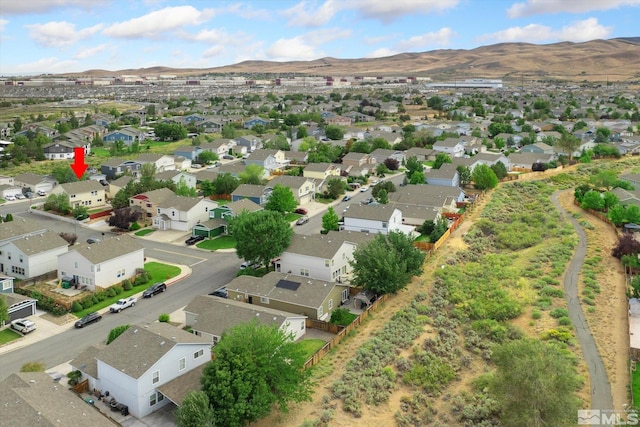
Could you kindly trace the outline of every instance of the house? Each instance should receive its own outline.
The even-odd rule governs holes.
[[[103,127],[107,127],[114,121],[113,117],[109,115],[99,114],[94,114],[91,118],[94,125],[97,125]]]
[[[145,153],[138,156],[135,160],[142,165],[149,163],[153,164],[155,167],[155,171],[156,173],[173,170],[176,170],[175,160],[175,156],[149,153]]]
[[[543,142],[537,142],[537,143],[526,145],[521,148],[520,153],[529,153],[542,154],[555,155],[555,148]]]
[[[22,373],[15,373],[0,381],[0,419],[5,426],[81,426],[104,427],[116,427],[118,424],[101,414],[98,409],[86,403],[72,390],[59,384],[48,374],[44,372],[26,372]]]
[[[311,278],[324,281],[339,282],[346,281],[353,269],[350,263],[353,259],[353,253],[358,245],[373,238],[370,234],[344,231],[340,232],[331,231],[326,235],[319,234],[313,235],[306,235],[294,234],[288,248],[274,262],[275,270],[279,272],[296,273],[303,271]]]
[[[57,260],[58,280],[73,278],[74,283],[81,285],[86,285],[89,290],[95,291],[99,288],[107,288],[124,280],[134,278],[140,269],[144,269],[144,248],[134,239],[125,234],[120,236],[110,238],[91,244],[83,243],[74,245],[69,252],[59,255]]]
[[[363,153],[349,152],[343,157],[342,161],[342,165],[345,166],[361,167],[373,164],[373,162],[370,157],[369,154]]]
[[[432,149],[438,152],[442,152],[448,154],[452,157],[462,157],[465,151],[463,142],[456,138],[447,138],[444,140],[435,142]]]
[[[216,154],[220,158],[224,155],[229,153],[233,148],[236,144],[234,140],[228,139],[220,138],[211,142],[207,142],[200,145],[203,151],[208,151]]]
[[[417,228],[423,225],[425,221],[429,220],[435,223],[440,219],[441,213],[438,208],[431,206],[414,205],[393,203],[392,206],[402,212],[402,221],[405,226],[409,226]]]
[[[109,182],[109,184],[107,187],[107,198],[112,199],[117,193],[117,192],[124,188],[128,183],[134,179],[132,176],[123,175],[121,177]]]
[[[242,212],[254,212],[259,210],[263,210],[263,206],[258,205],[249,199],[241,199],[241,200],[224,204],[217,207],[209,211],[209,220],[198,223],[192,227],[192,235],[196,236],[201,235],[210,238],[226,233],[229,220]]]
[[[442,212],[457,212],[457,203],[463,202],[465,198],[465,194],[460,188],[445,186],[423,185],[415,185],[409,184],[403,187],[399,187],[396,192],[389,193],[389,199],[391,203],[424,206],[437,208]]]
[[[343,127],[350,126],[351,126],[353,122],[352,118],[344,116],[338,115],[334,115],[324,118],[325,123],[328,125],[345,126]]]
[[[73,368],[79,370],[95,389],[106,391],[119,402],[128,406],[129,412],[138,419],[158,410],[171,402],[160,390],[162,386],[200,367],[210,360],[210,341],[163,322],[156,322],[143,326],[134,324],[107,346],[97,348],[92,346],[69,363]]]
[[[157,210],[152,219],[152,226],[157,229],[164,230],[171,230],[190,231],[197,223],[209,220],[209,212],[217,207],[217,203],[207,198],[191,197],[173,195],[157,203]]]
[[[435,150],[425,148],[415,147],[410,147],[406,152],[405,157],[408,159],[412,157],[416,157],[418,161],[422,162],[427,161],[431,161],[435,160],[437,153]]]
[[[306,333],[306,322],[307,316],[298,314],[289,313],[281,310],[250,304],[244,302],[206,295],[198,295],[184,308],[186,325],[190,326],[194,334],[207,339],[209,343],[216,345],[226,330],[237,325],[251,322],[255,320],[264,325],[275,325],[288,336],[291,336],[293,341],[300,339]]]
[[[331,177],[340,178],[342,169],[340,164],[328,163],[313,163],[306,165],[303,171],[303,177],[320,181],[323,181]]]
[[[227,286],[228,300],[235,300],[283,311],[302,314],[311,319],[325,321],[329,319],[331,312],[348,299],[349,295],[349,286],[333,282],[323,281],[309,278],[306,271],[301,270],[300,275],[286,274],[278,272],[270,272],[261,278],[245,275],[234,278]]]
[[[244,129],[250,129],[257,125],[261,125],[265,127],[266,127],[270,124],[270,120],[264,119],[260,117],[253,117],[244,121],[243,120],[243,125]]]
[[[80,206],[90,207],[101,206],[106,203],[106,193],[104,187],[98,182],[94,180],[86,180],[82,181],[72,182],[58,185],[52,190],[51,194],[67,194],[72,208]]]
[[[369,153],[372,163],[378,164],[382,164],[386,159],[390,158],[396,160],[401,166],[406,159],[404,151],[391,150],[379,148]]]
[[[425,180],[427,184],[434,185],[438,185],[454,187],[458,187],[460,183],[460,177],[455,165],[451,163],[446,163],[441,165],[440,169],[428,169],[425,174]]]
[[[74,159],[74,145],[67,142],[58,141],[47,145],[43,146],[44,155],[47,160]]]
[[[0,198],[6,199],[8,197],[14,196],[14,197],[19,194],[22,194],[22,189],[19,187],[13,185],[1,184],[0,185]]]
[[[37,232],[26,233],[4,240],[0,240],[0,273],[10,274],[20,279],[26,279],[40,276],[57,269],[57,257],[68,252],[68,242],[60,237],[55,231],[41,230]],[[1,228],[12,227],[16,221],[0,224]],[[33,231],[41,227],[34,224]]]
[[[238,151],[243,147],[246,151],[246,152],[250,153],[262,147],[262,143],[260,139],[252,135],[243,136],[234,138],[237,148],[234,148],[234,151]]]
[[[245,184],[241,184],[235,189],[231,195],[232,197],[232,201],[235,202],[246,198],[259,205],[265,205],[272,190],[272,189],[262,185]]]
[[[143,131],[130,127],[120,129],[110,132],[106,133],[102,138],[103,142],[107,143],[111,142],[112,143],[116,141],[122,141],[125,146],[131,146],[135,142],[140,143],[144,141],[145,136]]]
[[[637,189],[632,191],[623,189],[619,187],[617,187],[610,191],[617,196],[620,204],[624,206],[631,205],[635,205],[640,207],[640,195]]]
[[[167,188],[158,189],[132,196],[129,200],[129,207],[138,208],[144,211],[146,219],[149,220],[157,214],[159,203],[172,197],[176,194],[171,190]]]
[[[142,164],[136,160],[126,160],[118,158],[111,158],[101,164],[101,173],[105,174],[107,178],[111,180],[123,175],[129,175],[135,177],[141,176]]]
[[[289,160],[290,164],[295,164],[297,165],[304,164],[308,163],[308,159],[309,153],[306,151],[285,151],[285,156],[287,160]]]
[[[57,184],[56,180],[52,178],[40,175],[33,173],[22,173],[17,175],[16,174],[14,181],[16,186],[23,188],[30,188],[33,193],[36,193],[42,191],[48,194]]]
[[[181,170],[188,170],[191,166],[192,162],[191,159],[188,159],[183,156],[175,156],[175,165],[176,169]]]
[[[36,306],[37,300],[20,294],[14,293],[13,283],[14,277],[4,275],[0,273],[0,295],[5,297],[7,309],[8,319],[9,322],[16,319],[28,317],[36,313]],[[1,321],[0,323],[0,327],[3,326]]]
[[[290,163],[286,160],[284,151],[271,149],[258,149],[251,152],[251,153],[245,160],[245,165],[257,165],[263,167],[265,170],[270,172],[275,171],[279,171],[285,168]]]
[[[530,153],[513,153],[508,156],[512,168],[522,169],[526,169],[531,170],[534,163],[548,163],[555,159],[553,155],[546,154]]]
[[[173,154],[176,156],[181,156],[191,161],[192,162],[196,162],[199,155],[203,151],[201,147],[197,146],[180,146],[174,150]]]
[[[304,177],[285,175],[279,175],[268,182],[268,187],[273,188],[277,185],[280,185],[291,189],[295,199],[298,203],[300,205],[310,202],[314,199],[316,191],[316,185],[314,180]]]
[[[220,133],[222,130],[224,124],[219,120],[212,118],[208,118],[206,119],[195,123],[196,128],[199,132],[208,133]]]
[[[380,205],[351,205],[343,215],[344,224],[343,228],[347,231],[355,231],[367,233],[378,233],[387,234],[393,231],[412,231],[409,229],[405,229],[402,225],[402,212],[391,205],[378,204]]]
[[[154,176],[156,180],[161,181],[172,181],[177,185],[184,182],[188,188],[196,189],[196,175],[189,173],[181,171],[175,170],[167,170],[162,172],[156,173]]]

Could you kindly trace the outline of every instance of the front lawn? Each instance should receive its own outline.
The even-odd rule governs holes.
[[[296,344],[301,347],[303,351],[305,356],[305,360],[309,359],[319,350],[326,345],[326,341],[319,339],[306,339],[298,342]]]
[[[1,331],[0,332],[0,345],[8,343],[21,337],[21,335],[9,328],[8,328]]]
[[[228,249],[232,249],[236,247],[236,243],[235,239],[231,236],[221,236],[211,240],[206,240],[196,244],[197,247],[202,249],[211,250]]]
[[[421,234],[421,235],[417,237],[414,241],[419,242],[431,243],[430,242],[430,236],[428,235]]]
[[[288,213],[286,214],[285,215],[285,219],[287,222],[291,222],[294,221],[303,216],[304,215],[293,213]]]
[[[144,236],[152,233],[156,230],[152,228],[147,228],[142,230],[135,232],[134,234],[137,236]]]
[[[162,282],[168,279],[175,277],[180,274],[181,270],[179,267],[171,265],[164,264],[156,262],[149,262],[145,264],[144,269],[148,271],[151,275],[151,279],[149,285],[158,282]]]

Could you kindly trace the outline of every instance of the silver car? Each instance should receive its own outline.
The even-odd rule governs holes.
[[[26,334],[36,329],[36,327],[35,323],[29,320],[25,319],[16,319],[11,322],[11,326],[13,329],[18,331],[24,334]]]

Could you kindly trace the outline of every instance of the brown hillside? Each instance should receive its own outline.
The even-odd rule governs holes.
[[[581,43],[564,42],[545,45],[521,43],[507,43],[485,46],[470,50],[438,50],[420,53],[404,53],[382,58],[342,59],[328,57],[310,61],[275,62],[251,60],[228,66],[200,69],[177,69],[166,67],[158,67],[112,71],[94,70],[67,75],[71,77],[86,76],[110,76],[128,74],[149,76],[163,74],[172,74],[181,76],[236,73],[241,74],[304,74],[310,75],[415,76],[427,76],[437,79],[454,79],[480,77],[487,78],[502,78],[532,76],[539,79],[549,79],[603,81],[621,81],[640,78],[640,38],[626,38],[622,39],[598,40]]]

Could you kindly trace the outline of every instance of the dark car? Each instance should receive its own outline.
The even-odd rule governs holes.
[[[228,293],[227,289],[223,287],[210,293],[209,294],[209,295],[224,298],[228,298]]]
[[[202,235],[198,235],[196,236],[190,236],[185,242],[185,244],[190,245],[194,245],[194,244],[204,240],[205,238],[206,237]]]
[[[159,282],[152,285],[143,292],[142,296],[145,298],[153,297],[153,296],[166,290],[166,284],[163,282]]]
[[[77,328],[83,328],[83,327],[95,322],[100,321],[102,318],[101,314],[97,312],[91,312],[75,322],[74,326]]]
[[[301,208],[299,208],[295,210],[294,213],[303,215],[307,215],[308,212],[307,209]]]
[[[223,154],[222,159],[229,160],[234,160],[235,158],[234,156],[230,155],[226,154],[228,155],[224,155]]]
[[[362,201],[362,203],[363,205],[367,205],[372,203],[374,201],[373,198],[368,198]]]
[[[88,238],[87,241],[88,244],[92,244],[100,242],[100,239],[96,238]]]

